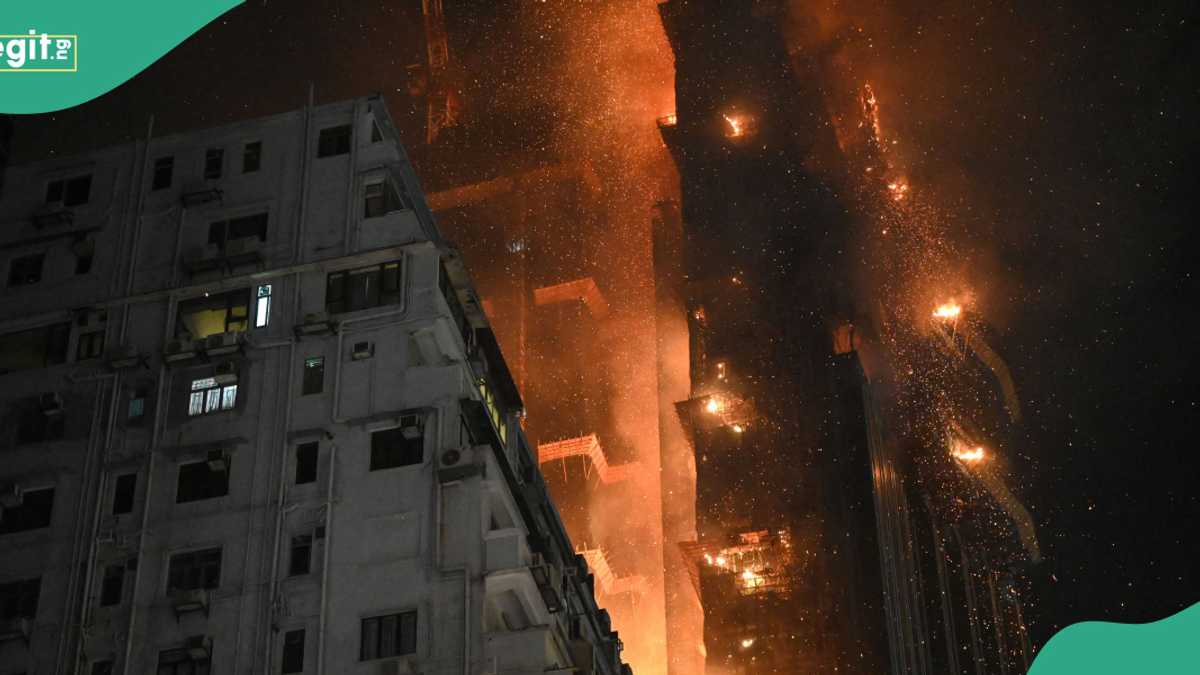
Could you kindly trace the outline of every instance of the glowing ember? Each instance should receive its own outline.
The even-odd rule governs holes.
[[[745,431],[745,427],[740,424],[733,424],[731,428],[735,433],[740,434]]]
[[[744,136],[746,132],[745,125],[746,121],[742,116],[725,114],[723,116],[728,126],[726,135],[731,138],[736,138]]]
[[[933,317],[938,319],[950,321],[955,320],[959,317],[962,311],[962,306],[952,300],[938,306],[933,312]]]
[[[972,449],[961,448],[957,449],[953,452],[953,456],[958,460],[967,463],[976,463],[982,461],[985,457],[985,452],[982,446],[977,446]]]
[[[710,397],[708,401],[705,406],[705,411],[711,414],[716,414],[720,411],[722,407],[720,403],[716,397]]]
[[[744,650],[750,647],[755,643],[755,639],[751,637],[752,638],[745,638],[740,641],[741,646]]]
[[[905,180],[898,180],[888,184],[887,188],[891,196],[894,201],[900,201],[905,198],[909,190],[909,186]]]

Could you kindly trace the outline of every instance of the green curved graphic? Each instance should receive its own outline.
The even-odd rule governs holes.
[[[1163,675],[1200,673],[1200,602],[1173,616],[1148,624],[1123,624],[1104,622],[1085,622],[1071,625],[1057,633],[1038,654],[1028,675],[1061,675],[1083,673],[1090,675],[1126,675],[1136,673]]]
[[[133,77],[218,16],[239,4],[240,0],[44,0],[40,2],[8,3],[0,16],[0,113],[42,113],[75,106],[102,95]]]

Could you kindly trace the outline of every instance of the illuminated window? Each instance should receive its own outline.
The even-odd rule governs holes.
[[[233,409],[236,403],[238,385],[235,383],[222,385],[213,377],[192,380],[188,409],[188,416],[195,416]]]
[[[204,338],[211,335],[228,332],[242,332],[247,330],[249,318],[249,289],[240,289],[226,293],[205,295],[180,302],[178,306],[176,336],[198,339]]]
[[[258,285],[257,292],[255,323],[255,328],[261,328],[267,326],[269,322],[272,294],[272,284]]]

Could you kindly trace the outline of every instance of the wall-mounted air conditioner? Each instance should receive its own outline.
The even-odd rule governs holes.
[[[354,343],[351,354],[353,360],[363,360],[372,358],[374,351],[374,347],[373,343],[366,341]]]
[[[211,657],[210,643],[206,636],[202,635],[198,635],[188,637],[185,642],[185,648],[190,659],[194,661],[208,661]]]
[[[131,345],[122,345],[112,352],[108,359],[108,363],[111,368],[117,370],[121,370],[135,367],[141,364],[142,358],[135,346]]]
[[[439,456],[437,469],[439,480],[444,483],[462,479],[480,472],[481,464],[473,448],[452,448],[443,450]]]
[[[198,352],[196,342],[188,338],[178,338],[173,340],[168,341],[164,350],[164,360],[167,362],[176,362],[191,359],[196,357]]]
[[[307,335],[313,336],[336,333],[338,325],[325,311],[304,314],[303,322],[293,327],[298,338]]]
[[[209,469],[214,472],[226,472],[229,468],[229,453],[224,449],[209,450],[206,457],[206,461]]]
[[[241,349],[241,340],[242,334],[237,332],[226,332],[210,335],[205,338],[204,348],[206,353],[210,356],[221,356],[236,353]]]

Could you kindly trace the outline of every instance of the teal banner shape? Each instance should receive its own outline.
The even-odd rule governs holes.
[[[1108,675],[1154,674],[1159,675],[1191,674],[1200,673],[1200,602],[1173,616],[1148,624],[1124,624],[1104,622],[1082,622],[1066,627],[1051,638],[1039,653],[1031,667],[1028,675],[1065,675],[1069,674]]]
[[[240,4],[242,0],[43,0],[39,2],[8,2],[0,16],[0,113],[27,114],[49,112],[75,106],[102,95],[130,79],[220,15]]]

